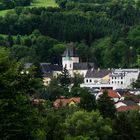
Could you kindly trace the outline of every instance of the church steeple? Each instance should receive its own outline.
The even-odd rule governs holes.
[[[64,52],[62,56],[62,61],[63,69],[65,67],[69,70],[73,70],[73,63],[79,63],[79,58],[76,52],[74,47],[72,46],[74,45],[69,44],[69,45]]]

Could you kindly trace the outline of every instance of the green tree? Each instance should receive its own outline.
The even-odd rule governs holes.
[[[65,140],[68,137],[77,137],[77,139],[82,136],[87,139],[92,139],[99,140],[99,139],[103,140],[107,140],[110,135],[111,135],[112,131],[111,124],[111,120],[109,119],[103,119],[99,112],[90,112],[82,111],[78,111],[74,113],[66,119],[64,124],[65,132]]]
[[[64,88],[59,85],[59,81],[55,78],[53,79],[52,79],[49,85],[46,89],[44,95],[45,96],[46,94],[46,98],[50,99],[51,101],[56,99],[60,97],[60,96],[64,96],[66,91],[67,93],[68,91],[64,89]]]
[[[71,84],[71,80],[70,75],[67,69],[65,67],[62,71],[62,72],[59,77],[60,78],[58,78],[61,85],[61,86],[66,87],[67,87]]]
[[[114,118],[115,117],[116,109],[114,105],[114,103],[109,96],[108,97],[107,91],[104,91],[102,95],[100,97],[97,102],[97,106],[101,114],[101,116],[102,114],[104,118],[109,117],[110,118]]]
[[[80,103],[80,107],[88,111],[90,111],[95,110],[97,106],[96,107],[96,103],[95,96],[91,94],[88,90],[89,89],[84,88],[86,89],[81,89],[82,91],[83,92],[79,94],[82,94],[80,95],[81,99]]]
[[[140,88],[140,79],[137,80],[131,84],[132,86],[132,88]]]
[[[38,89],[38,87],[39,83],[34,78],[29,76],[30,77],[22,76],[21,73],[22,67],[20,63],[15,61],[10,52],[8,49],[0,48],[0,99],[0,132],[1,130],[0,137],[1,139],[5,139],[9,140],[14,139],[21,139],[19,138],[26,139],[34,139],[35,134],[38,130],[42,131],[40,127],[38,127],[40,122],[39,123],[38,111],[31,105],[31,101],[30,100],[29,95],[34,94]]]
[[[84,82],[84,79],[82,75],[78,74],[75,74],[74,72],[74,76],[72,80],[73,86],[74,87],[80,87],[80,84]]]
[[[123,139],[133,140],[134,138],[134,132],[135,126],[134,128],[131,122],[132,121],[136,121],[134,120],[129,121],[131,120],[129,119],[128,118],[128,114],[126,113],[120,113],[116,116],[118,117],[114,120],[113,128],[114,132],[113,137],[114,140],[125,140]]]

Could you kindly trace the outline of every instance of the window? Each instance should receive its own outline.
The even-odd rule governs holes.
[[[115,78],[116,80],[116,77]]]
[[[118,83],[119,85],[119,80]]]
[[[71,65],[70,63],[70,67],[71,69]]]
[[[123,77],[120,78],[123,79]]]
[[[92,82],[91,78],[90,80],[90,84]]]
[[[113,80],[112,83],[113,85]]]
[[[65,68],[67,68],[67,64],[65,64]]]
[[[123,84],[122,80],[121,83],[122,84]]]
[[[86,81],[88,84],[88,79]]]
[[[113,80],[113,77],[112,78]]]

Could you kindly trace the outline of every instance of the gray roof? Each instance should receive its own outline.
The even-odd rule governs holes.
[[[42,70],[43,73],[51,73],[53,71],[62,71],[63,68],[62,65],[54,65],[46,63],[40,63]]]
[[[76,52],[74,47],[68,47],[64,52],[62,56],[63,57],[78,57],[77,53]]]
[[[112,72],[111,71],[111,70],[104,69],[98,70],[94,70],[96,69],[92,70],[88,70],[85,77],[88,78],[102,78]]]
[[[25,63],[24,68],[26,69],[30,68],[33,64],[34,63]]]
[[[94,63],[89,63],[85,62],[87,63],[74,63],[73,65],[73,69],[76,70],[88,70],[92,68],[94,68]]]
[[[123,100],[125,101],[121,101],[128,106],[137,106],[137,103],[136,103],[131,100]]]
[[[53,65],[49,63],[40,63],[42,74],[43,72],[43,77],[51,77],[52,76],[52,72],[55,71],[62,71],[63,68],[62,65]],[[26,63],[25,66],[25,68],[29,68],[34,64],[32,63]]]

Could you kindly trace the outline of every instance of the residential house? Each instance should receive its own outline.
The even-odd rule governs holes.
[[[113,90],[106,90],[108,95],[114,102],[118,102],[121,97],[119,93]],[[105,91],[103,91],[99,92],[96,96],[96,100],[98,100],[100,97],[104,92]]]
[[[53,104],[54,107],[57,108],[61,107],[66,106],[76,105],[80,103],[80,97],[75,97],[66,99],[64,98],[56,99]]]

